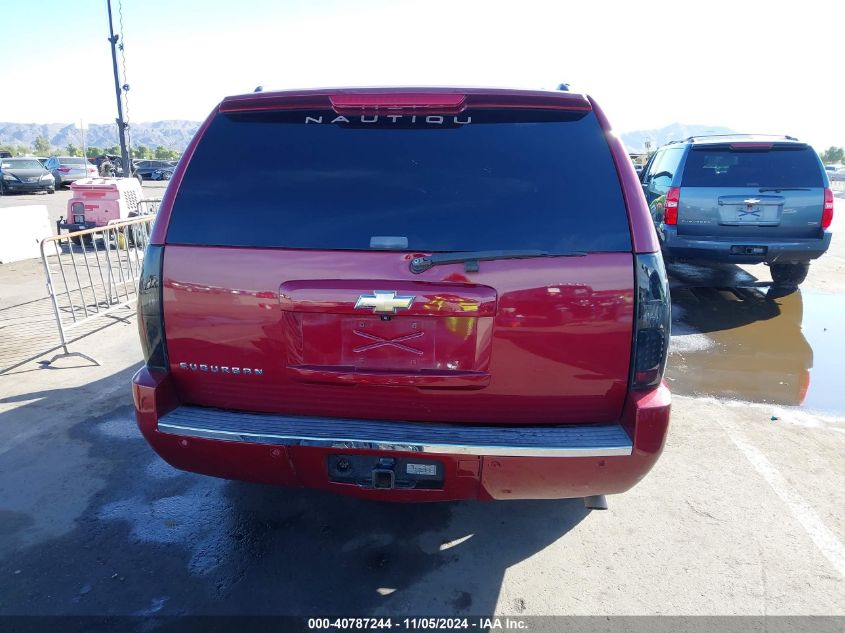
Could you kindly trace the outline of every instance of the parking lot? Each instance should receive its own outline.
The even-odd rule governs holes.
[[[43,205],[47,207],[50,226],[54,228],[58,219],[67,217],[67,202],[71,195],[69,187],[64,187],[51,196],[44,193],[16,194],[5,196],[0,200],[0,207],[6,207],[24,205]],[[144,198],[161,198],[162,194],[168,183],[164,181],[144,180],[143,192]]]
[[[765,266],[669,266],[673,308],[673,341],[667,376],[674,398],[671,430],[664,455],[644,481],[624,495],[609,498],[609,511],[587,511],[581,500],[415,505],[373,503],[319,493],[219,480],[173,470],[150,450],[134,423],[128,382],[142,359],[134,317],[128,309],[103,318],[70,346],[98,358],[101,367],[73,357],[44,365],[57,341],[38,260],[0,265],[0,328],[6,341],[17,340],[14,354],[3,353],[0,373],[0,614],[158,615],[179,614],[393,615],[845,615],[845,400],[840,372],[845,354],[845,199],[836,197],[833,247],[812,268],[800,291],[776,297]],[[0,206],[47,204],[52,222],[65,212],[68,190],[53,195],[3,197]],[[150,183],[144,195],[159,198],[166,183]]]

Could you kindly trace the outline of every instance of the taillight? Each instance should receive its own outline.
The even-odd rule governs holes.
[[[148,367],[168,370],[168,362],[165,344],[163,324],[162,283],[162,271],[164,247],[159,245],[148,245],[145,253],[138,290],[137,310],[139,331],[143,353]]]
[[[56,168],[58,169],[56,170],[62,173],[67,173],[71,171],[71,168],[65,167]]]
[[[834,197],[832,189],[826,188],[824,191],[824,203],[821,222],[821,228],[826,229],[830,227],[832,223],[834,208]]]
[[[750,150],[771,150],[774,145],[773,143],[757,142],[742,142],[740,143],[731,143],[729,146],[731,150],[739,150],[743,149]]]
[[[680,188],[676,187],[670,187],[667,192],[665,197],[664,212],[664,224],[669,225],[676,225],[678,216],[678,208],[680,196]]]
[[[667,357],[670,339],[671,312],[667,278],[661,253],[636,254],[635,282],[636,280],[634,343],[632,353],[631,390],[644,390],[657,387],[663,378]]]
[[[424,114],[458,114],[464,110],[467,95],[455,93],[438,94],[434,93],[422,93],[418,94],[408,93],[392,94],[384,93],[374,94],[343,94],[331,95],[329,99],[334,110],[341,115],[373,115],[382,113],[386,115]]]

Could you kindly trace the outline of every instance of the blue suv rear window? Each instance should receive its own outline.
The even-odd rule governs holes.
[[[339,118],[334,112],[292,112],[219,114],[200,141],[176,196],[167,236],[168,243],[208,245],[318,249],[370,249],[372,243],[396,250],[437,251],[536,249],[551,251],[631,251],[630,231],[619,182],[607,142],[593,113],[470,111],[455,117],[419,117],[420,123],[389,116]]]
[[[823,186],[820,163],[813,150],[809,146],[800,145],[795,147],[756,150],[742,149],[693,147],[688,155],[683,173],[682,186],[689,187],[799,187],[815,188]]]

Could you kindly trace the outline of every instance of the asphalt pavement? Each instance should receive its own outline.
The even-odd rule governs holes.
[[[0,207],[36,205],[45,205],[48,211],[49,225],[55,230],[56,222],[61,218],[66,218],[68,214],[67,204],[71,197],[72,193],[69,187],[62,187],[53,194],[42,193],[20,194],[8,194],[0,197]],[[144,181],[142,189],[145,198],[161,198],[169,181]]]
[[[419,505],[372,503],[323,493],[225,481],[176,471],[158,458],[139,435],[132,416],[129,381],[142,359],[132,312],[105,319],[96,331],[70,345],[99,359],[100,367],[74,357],[44,366],[44,348],[36,345],[13,366],[0,366],[0,615],[52,614],[153,616],[187,614],[401,615],[845,615],[845,402],[837,362],[844,341],[840,310],[845,292],[845,248],[835,236],[831,252],[814,265],[801,292],[763,302],[769,290],[765,267],[670,267],[675,330],[667,378],[674,391],[672,424],[665,452],[655,469],[629,493],[610,497],[608,511],[587,511],[580,500],[446,503]],[[44,295],[37,261],[0,265],[0,328],[8,334],[28,321],[27,302]],[[42,198],[55,214],[65,192]],[[837,228],[842,226],[844,206],[837,198]],[[707,380],[732,368],[732,380]],[[49,336],[49,319],[39,327]]]

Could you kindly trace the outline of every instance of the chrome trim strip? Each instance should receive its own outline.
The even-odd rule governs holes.
[[[249,413],[188,406],[181,406],[158,420],[158,432],[182,436],[260,444],[388,451],[485,456],[548,457],[595,457],[632,455],[632,440],[619,424],[515,427],[499,427],[434,423],[394,422]]]

